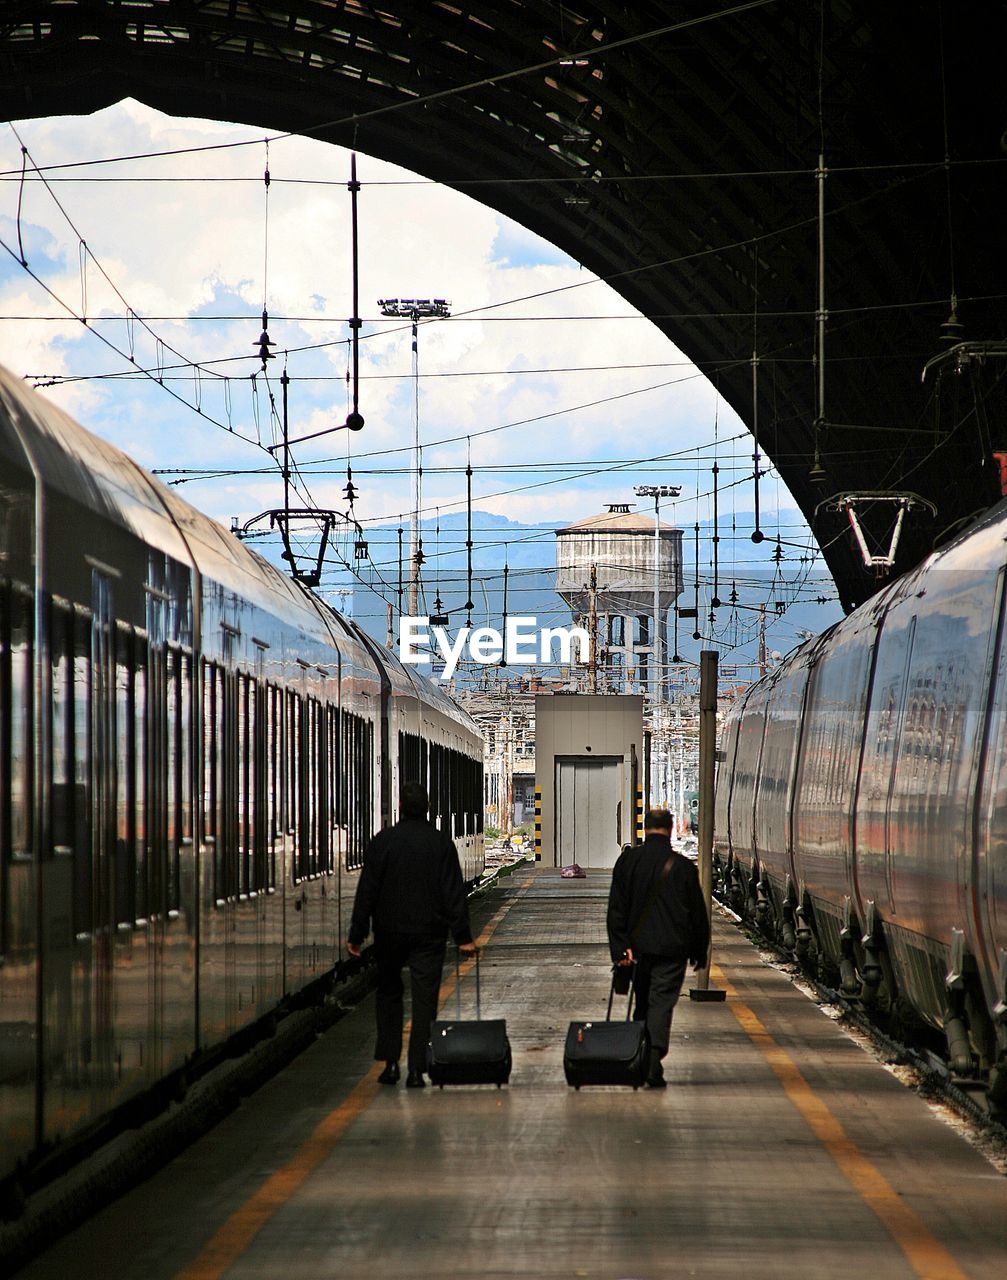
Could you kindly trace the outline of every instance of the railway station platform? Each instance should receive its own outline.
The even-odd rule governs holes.
[[[17,1273],[26,1280],[108,1277],[118,1280],[434,1280],[506,1278],[648,1280],[683,1277],[849,1277],[999,1280],[1007,1267],[1007,1178],[760,955],[726,919],[715,920],[713,982],[729,992],[725,1004],[679,1002],[663,1090],[569,1089],[562,1075],[562,1044],[570,1018],[604,1016],[609,971],[604,923],[608,876],[569,881],[526,865],[488,892],[475,910],[481,935],[483,1016],[506,1016],[515,1059],[510,1086],[412,1090],[377,1085],[371,996],[189,1150]],[[475,982],[463,971],[463,1010],[471,1009]],[[453,1009],[454,974],[446,970],[444,1008]]]

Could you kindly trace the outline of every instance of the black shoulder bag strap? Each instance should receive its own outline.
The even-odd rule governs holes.
[[[662,888],[670,873],[675,856],[674,850],[666,860],[651,886],[647,900],[635,925],[630,932],[630,939],[633,946],[637,947],[637,938],[652,910]]]

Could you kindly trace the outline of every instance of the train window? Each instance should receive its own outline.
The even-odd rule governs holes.
[[[354,869],[363,864],[359,847],[359,822],[358,777],[359,773],[358,750],[359,739],[358,718],[354,713],[347,713],[344,717],[344,807],[345,823],[347,834],[347,868]]]
[[[440,796],[439,786],[440,776],[440,747],[432,743],[429,747],[429,818],[432,823],[439,825],[438,821],[440,810],[439,804]]]
[[[346,731],[344,738],[347,748],[343,778],[347,791],[348,807],[346,811],[347,841],[347,867],[354,870],[362,865],[364,848],[372,833],[373,807],[373,724],[352,713],[344,713],[342,717]]]
[[[289,759],[287,751],[289,710],[287,695],[283,690],[277,690],[277,772],[279,789],[277,814],[278,830],[278,839],[284,840],[289,827],[290,781]]]
[[[164,909],[171,909],[175,904],[174,888],[177,883],[177,852],[179,833],[178,801],[180,762],[178,750],[179,717],[178,710],[179,692],[175,650],[169,649],[163,655],[165,688],[164,703],[165,720],[164,731],[164,836],[161,854],[163,861]]]
[[[115,713],[116,709],[115,632],[111,580],[96,569],[92,571],[91,682],[91,723],[90,754],[92,831],[91,840],[91,858],[95,864],[98,897],[94,904],[95,914],[103,925],[111,920],[114,903],[110,901],[115,859],[115,805],[114,774],[116,755]]]
[[[165,873],[165,901],[168,910],[177,911],[180,905],[179,855],[182,841],[191,836],[191,737],[189,720],[190,714],[191,666],[189,656],[172,645],[167,653],[167,724],[166,728],[167,758]]]
[[[218,803],[219,797],[219,738],[221,709],[219,705],[218,668],[204,660],[202,672],[203,696],[203,811],[202,816],[204,837],[215,840],[219,833]]]
[[[259,892],[267,887],[264,866],[263,812],[261,807],[263,784],[263,761],[261,704],[260,687],[256,678],[250,675],[246,680],[247,758],[242,764],[246,772],[246,825],[247,873],[249,892]]]
[[[319,702],[311,699],[310,742],[310,767],[309,780],[310,792],[311,874],[317,875],[323,867],[325,853],[323,818],[324,766],[325,761],[322,707]]]
[[[398,780],[400,788],[404,781],[411,780],[406,777],[406,743],[408,735],[400,730],[398,734]]]
[[[340,809],[341,825],[346,829],[347,853],[349,854],[351,838],[351,790],[350,777],[353,762],[351,737],[353,717],[353,713],[344,713],[341,717],[341,752],[342,766],[340,776]]]
[[[147,667],[148,655],[146,637],[136,633],[133,644],[132,701],[132,729],[134,800],[133,804],[134,822],[133,848],[134,918],[139,921],[148,918],[150,910],[149,860],[148,855],[148,780],[146,768],[147,750]]]
[[[419,735],[400,732],[399,767],[399,779],[400,785],[405,782],[418,782],[425,786],[426,780],[423,756],[423,742]]]
[[[313,724],[315,717],[315,703],[309,699],[301,704],[300,765],[298,781],[299,789],[299,821],[297,829],[296,864],[296,878],[307,878],[312,872],[314,841],[314,774]]]
[[[438,807],[439,817],[439,825],[442,831],[450,837],[451,833],[451,804],[450,785],[451,777],[450,750],[445,747],[440,747],[440,756],[439,799]]]
[[[444,747],[439,745],[431,745],[430,752],[430,818],[443,832],[444,826]]]
[[[240,886],[237,820],[238,810],[237,775],[238,693],[236,678],[221,667],[211,664],[204,687],[204,707],[214,718],[205,722],[207,749],[208,788],[206,805],[207,835],[214,839],[214,872],[215,898],[219,902],[237,895]]]
[[[32,597],[14,587],[10,597],[10,624],[5,656],[7,666],[5,719],[8,726],[10,777],[9,855],[14,859],[30,859],[32,855],[32,774],[33,640]]]
[[[298,873],[300,877],[310,876],[312,868],[313,830],[313,771],[312,726],[314,707],[309,699],[301,704],[301,727],[299,761],[299,818],[297,838]]]
[[[179,730],[178,739],[179,757],[182,763],[179,773],[179,841],[192,841],[194,833],[193,800],[192,790],[194,765],[193,754],[193,656],[187,652],[179,652],[177,656],[179,668]]]
[[[246,895],[249,890],[250,818],[252,806],[250,787],[251,754],[249,681],[245,674],[237,674],[237,811],[236,815],[238,894]]]
[[[266,811],[265,800],[266,778],[266,756],[265,749],[266,719],[264,707],[265,692],[258,678],[249,678],[249,719],[251,754],[250,800],[251,806],[249,839],[251,852],[250,883],[252,891],[261,892],[269,887],[266,851]]]
[[[318,711],[317,737],[319,754],[318,769],[318,780],[319,784],[318,809],[319,872],[331,873],[333,869],[333,835],[331,815],[331,790],[330,786],[331,772],[330,763],[331,741],[329,713],[330,708],[319,704]]]
[[[237,675],[232,671],[225,670],[223,674],[222,777],[221,834],[218,850],[222,871],[220,897],[225,898],[236,898],[241,891],[239,815],[239,764],[238,745],[240,701]]]
[[[299,820],[299,805],[300,797],[298,788],[299,766],[300,703],[297,694],[288,690],[287,699],[287,810],[286,817],[288,834],[295,834]]]
[[[50,622],[51,702],[51,793],[50,837],[53,848],[71,849],[74,837],[73,824],[73,607],[53,599]]]
[[[281,839],[282,801],[282,770],[280,749],[282,741],[282,691],[268,684],[264,689],[265,711],[264,742],[265,761],[263,770],[264,842],[263,887],[271,889],[276,885],[276,852]]]
[[[452,836],[464,833],[464,825],[463,808],[461,800],[460,769],[461,758],[459,752],[453,749],[449,753],[450,760],[449,785],[450,792],[449,809],[451,816],[451,828],[447,833]]]
[[[147,648],[145,718],[144,728],[147,793],[147,807],[145,832],[146,896],[147,917],[158,917],[164,911],[164,884],[162,851],[165,839],[165,788],[166,772],[165,713],[167,675],[164,662],[164,649],[150,638]]]
[[[329,845],[327,870],[333,871],[337,860],[336,855],[340,846],[339,837],[339,827],[341,820],[341,815],[339,810],[341,757],[340,750],[340,715],[338,707],[329,705],[326,710],[327,720],[327,741],[328,787],[327,793]]]
[[[132,633],[121,625],[116,630],[116,717],[115,752],[116,760],[115,843],[114,864],[115,870],[114,913],[117,923],[131,923],[135,917],[134,799],[135,785],[133,770],[134,763],[133,672]]]
[[[374,805],[373,800],[374,774],[373,763],[374,741],[374,725],[369,721],[360,720],[359,782],[358,792],[359,802],[359,814],[358,865],[362,865],[364,849],[374,833],[373,826]]]

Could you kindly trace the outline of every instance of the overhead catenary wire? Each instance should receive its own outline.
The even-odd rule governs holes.
[[[217,425],[222,425],[218,423]],[[632,394],[631,392],[630,394]],[[501,427],[500,429],[502,429]],[[434,443],[436,443],[435,441]]]
[[[480,177],[461,175],[432,179],[419,176],[409,178],[373,179],[361,182],[361,188],[442,188],[463,189],[467,187],[556,185],[601,186],[608,184],[687,183],[725,180],[794,178],[799,181],[814,173],[813,166],[731,170],[702,170],[648,173],[600,173],[564,175]],[[40,181],[43,174],[51,184],[131,184],[254,185],[261,181],[259,177],[248,175],[175,174],[171,175],[83,175],[57,176],[59,170],[160,158],[174,158],[200,149],[181,148],[40,166],[39,174],[26,174],[25,185]],[[910,161],[896,160],[829,166],[836,175],[851,175],[919,170],[936,171],[945,166],[942,156],[935,155],[927,159]],[[952,158],[947,162],[952,169],[996,167],[1007,164],[1007,156],[992,156]],[[289,177],[272,179],[278,185],[317,187],[345,187],[344,179]],[[265,139],[258,137],[235,144],[210,145],[207,150],[254,146]],[[0,170],[0,182],[19,183],[19,170]]]

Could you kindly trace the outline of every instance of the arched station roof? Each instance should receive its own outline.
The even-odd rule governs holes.
[[[1000,497],[995,450],[1007,447],[1003,362],[994,345],[1007,336],[1005,6],[985,0],[762,0],[753,3],[552,0],[302,0],[292,4],[213,0],[22,0],[0,9],[0,111],[7,119],[93,111],[129,95],[161,110],[311,134],[392,161],[467,192],[550,240],[610,282],[707,372],[757,435],[814,527],[846,607],[875,589],[842,514],[816,509],[832,495],[856,490],[916,492],[937,509],[909,511],[896,567],[916,563],[956,523]],[[825,360],[818,362],[819,264],[824,262]],[[893,508],[877,504],[878,533],[886,532]],[[945,357],[925,383],[923,365],[943,352]]]

